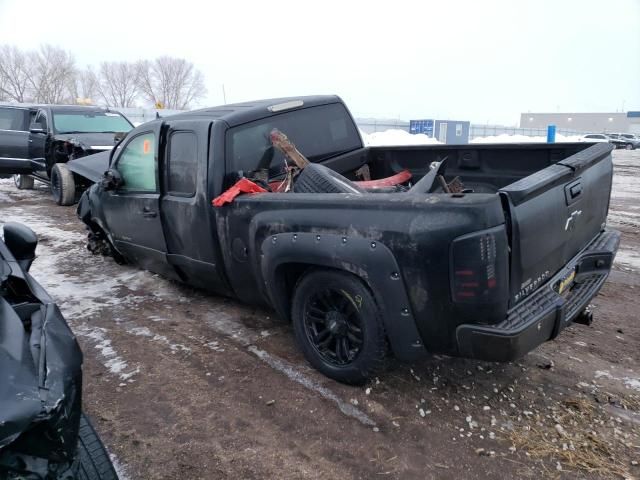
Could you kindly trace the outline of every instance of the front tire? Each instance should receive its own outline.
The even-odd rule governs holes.
[[[118,480],[118,476],[113,466],[108,453],[104,445],[86,415],[83,413],[80,420],[79,436],[78,441],[78,451],[79,463],[78,480]]]
[[[632,144],[626,144],[625,147],[626,150],[633,150],[634,148]]]
[[[30,190],[34,188],[34,178],[28,175],[20,174],[14,174],[14,182],[16,186],[19,190]]]
[[[76,190],[75,180],[72,172],[68,168],[66,164],[60,163],[56,163],[51,170],[51,189],[54,199],[58,205],[66,206],[75,204]]]
[[[292,306],[292,322],[297,341],[305,357],[310,364],[325,375],[345,384],[363,384],[383,367],[386,351],[385,335],[380,311],[372,295],[367,287],[360,279],[349,273],[329,270],[313,270],[302,278],[296,286]]]

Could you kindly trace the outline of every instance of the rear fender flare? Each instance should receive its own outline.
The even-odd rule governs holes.
[[[288,265],[302,265],[310,267],[322,267],[347,271],[359,277],[371,290],[380,309],[388,338],[394,355],[400,360],[411,361],[422,357],[426,351],[417,329],[400,270],[393,253],[380,241],[363,238],[324,233],[290,232],[270,235],[262,243],[260,264],[264,286],[271,303],[280,316],[286,319],[290,318],[291,293],[287,285],[285,272]]]

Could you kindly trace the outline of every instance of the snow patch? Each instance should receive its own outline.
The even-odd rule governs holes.
[[[117,375],[122,381],[127,380],[139,372],[139,367],[129,371],[125,372],[128,366],[127,362],[120,356],[116,352],[112,345],[111,340],[106,337],[107,329],[99,327],[90,327],[85,324],[75,328],[75,334],[94,340],[94,348],[98,350],[103,359],[103,364],[112,374]]]
[[[405,130],[393,129],[368,134],[361,132],[364,144],[368,146],[383,146],[406,145],[419,145],[442,144],[439,141],[424,134],[411,134]]]
[[[352,404],[341,400],[337,395],[327,388],[320,385],[305,375],[283,360],[272,355],[252,345],[247,349],[261,360],[276,370],[284,374],[290,379],[315,392],[325,399],[335,403],[341,412],[346,415],[356,419],[365,425],[370,426],[376,426],[375,422],[361,410],[357,408]]]
[[[633,270],[640,271],[640,253],[632,250],[619,249],[614,260],[614,264],[624,267],[629,270]]]

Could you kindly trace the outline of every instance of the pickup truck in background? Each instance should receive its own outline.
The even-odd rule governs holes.
[[[619,232],[605,228],[613,175],[610,143],[441,145],[390,147],[364,147],[353,118],[341,100],[333,95],[268,100],[204,109],[153,121],[133,129],[116,149],[70,163],[68,168],[97,182],[82,195],[77,212],[89,229],[89,249],[218,294],[272,307],[284,319],[292,321],[296,338],[308,362],[328,376],[346,383],[361,383],[376,373],[389,349],[398,359],[412,361],[430,352],[495,361],[511,361],[553,338],[572,322],[591,323],[588,305],[606,280],[619,244]],[[294,145],[284,150],[274,142],[274,133],[283,132]],[[311,163],[300,166],[296,158],[303,156]]]
[[[122,114],[98,107],[47,105],[28,107],[0,105],[0,157],[6,162],[5,171],[13,172],[17,188],[22,189],[33,189],[34,179],[49,184],[55,201],[60,205],[70,205],[76,202],[77,195],[89,185],[83,177],[78,177],[68,170],[65,162],[102,151],[110,150],[133,126]]]

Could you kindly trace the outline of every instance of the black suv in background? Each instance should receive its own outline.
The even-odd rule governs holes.
[[[51,105],[33,106],[14,106],[0,105],[0,158],[9,161],[5,165],[10,173],[15,174],[16,186],[21,189],[33,188],[35,178],[50,185],[54,198],[59,205],[70,205],[76,202],[76,193],[81,193],[88,185],[83,177],[74,175],[66,166],[67,161],[103,151],[111,150],[116,142],[134,127],[121,113],[99,107]]]

